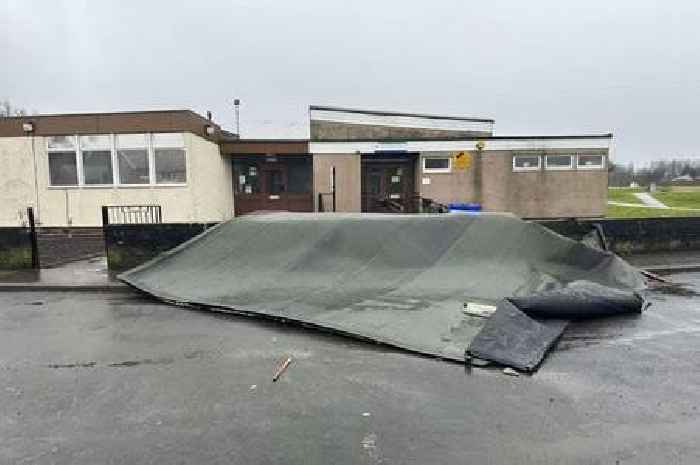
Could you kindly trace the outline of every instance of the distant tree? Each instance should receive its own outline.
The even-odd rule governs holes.
[[[14,107],[8,99],[4,99],[6,100],[0,101],[0,117],[26,116],[28,113],[24,108]]]
[[[632,164],[626,166],[621,164],[616,164],[611,162],[608,169],[609,171],[609,185],[615,187],[624,187],[629,186],[634,179],[634,168]]]

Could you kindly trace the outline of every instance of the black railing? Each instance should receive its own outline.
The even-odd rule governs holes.
[[[162,222],[162,211],[160,205],[128,205],[124,206],[102,206],[102,217],[103,225],[114,224],[154,224]]]
[[[336,212],[336,198],[335,193],[318,193],[318,212],[325,212],[327,211],[332,212]]]

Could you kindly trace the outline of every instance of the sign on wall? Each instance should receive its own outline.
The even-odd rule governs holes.
[[[471,159],[471,153],[464,151],[455,152],[453,156],[453,166],[455,170],[464,170],[468,169],[471,165],[472,160]]]

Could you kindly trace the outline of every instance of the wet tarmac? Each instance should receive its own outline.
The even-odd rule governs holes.
[[[2,292],[0,300],[0,464],[138,464],[142,463],[253,464],[273,463],[298,464],[608,463],[613,464],[700,463],[700,372],[697,368],[700,350],[700,273],[670,275],[688,286],[665,288],[649,294],[653,304],[642,316],[573,323],[535,376],[511,377],[494,368],[465,371],[464,366],[302,328],[277,323],[168,306],[133,293]],[[288,355],[293,362],[274,384],[271,377]]]

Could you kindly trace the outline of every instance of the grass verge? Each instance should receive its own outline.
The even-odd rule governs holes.
[[[667,217],[683,217],[700,216],[700,211],[690,211],[652,208],[638,207],[628,207],[613,205],[608,205],[606,217],[611,218],[644,218]]]
[[[608,188],[608,200],[624,203],[638,204],[642,205],[643,204],[633,193],[643,192],[643,189],[633,188]]]
[[[700,191],[690,192],[664,191],[659,191],[651,193],[652,196],[669,207],[692,208],[700,209]]]

